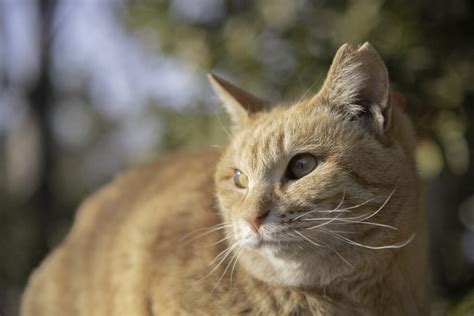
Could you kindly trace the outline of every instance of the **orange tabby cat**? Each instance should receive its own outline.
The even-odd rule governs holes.
[[[428,275],[425,215],[413,154],[415,145],[413,130],[407,116],[390,104],[388,75],[385,65],[375,50],[367,43],[356,49],[344,44],[337,52],[323,87],[317,95],[290,105],[274,106],[247,93],[214,75],[208,77],[233,120],[233,137],[225,152],[210,150],[176,153],[160,161],[127,172],[84,202],[80,208],[74,226],[64,242],[49,256],[32,276],[24,295],[21,310],[22,315],[238,315],[428,315]]]

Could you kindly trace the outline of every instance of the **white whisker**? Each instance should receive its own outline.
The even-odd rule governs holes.
[[[312,218],[302,219],[302,221],[327,221],[336,219],[338,217],[320,217],[318,218]],[[338,216],[340,216],[339,214]]]
[[[336,217],[332,218],[315,218],[303,219],[303,221],[319,221],[323,220],[327,221],[323,223],[316,226],[311,227],[306,229],[312,229],[320,227],[325,225],[331,223],[334,225],[353,224],[362,224],[382,227],[394,230],[398,230],[399,229],[395,227],[387,224],[377,223],[375,222],[357,221],[341,217]]]
[[[380,212],[387,204],[393,195],[396,190],[396,187],[394,187],[394,188],[384,201],[380,207],[376,210],[372,212],[367,212],[361,215],[350,217],[344,217],[345,220],[357,220],[364,221],[374,216]],[[360,206],[361,206],[365,204],[365,201],[364,203],[360,204]]]
[[[382,210],[387,204],[388,203],[395,192],[396,191],[396,187],[394,187],[394,188],[384,202],[377,210],[370,215],[361,219],[363,221],[364,221],[374,216]]]
[[[324,222],[315,226],[313,226],[305,229],[311,230],[309,229],[314,229],[322,227],[327,225],[335,221],[337,221],[340,215],[339,213],[339,215]]]
[[[338,205],[334,209],[326,211],[329,212],[334,212],[338,211],[338,210],[342,205],[344,201],[345,195],[345,191],[344,189],[342,196],[342,198]],[[294,221],[300,219],[300,218],[315,212],[319,212],[321,210],[310,210],[312,211],[305,212],[305,213],[298,216],[292,219]]]
[[[211,247],[221,243],[231,238],[231,236],[227,236],[213,243],[210,243],[212,244],[205,246],[207,247]]]
[[[338,210],[342,205],[344,201],[345,197],[345,190],[343,190],[342,198],[341,199],[340,203],[336,206],[335,210]]]
[[[335,232],[324,229],[320,231],[322,231],[335,236],[336,237],[348,243],[349,244],[373,250],[392,249],[397,249],[405,247],[407,245],[415,238],[416,234],[412,234],[409,239],[405,240],[405,241],[390,245],[380,246],[374,246],[362,244],[354,241]]]
[[[227,248],[223,251],[217,256],[212,261],[209,265],[212,265],[216,260],[218,256],[222,257],[219,262],[215,265],[213,269],[204,276],[198,280],[200,281],[204,279],[210,275],[215,271],[217,270],[217,268],[221,266],[221,265],[225,260],[232,252],[238,245],[237,241],[236,243],[235,243]]]
[[[347,209],[341,209],[337,210],[315,210],[311,212],[324,213],[328,214],[335,213],[346,213],[351,212]]]
[[[375,200],[374,198],[365,201],[359,204],[341,209],[340,208],[343,202],[345,194],[345,191],[343,191],[343,198],[337,207],[333,209],[329,210],[312,210],[298,216],[291,220],[297,220],[312,213],[327,213],[325,214],[334,213],[346,213],[352,210],[365,205]],[[359,220],[364,221],[374,216],[378,213],[384,208],[391,198],[396,190],[396,186],[388,196],[377,210],[373,212],[368,212],[361,215],[350,217],[346,217],[343,219],[350,220]],[[330,220],[327,218],[321,218],[325,220]]]
[[[213,288],[210,293],[214,293],[213,292],[218,286],[225,275],[229,268],[232,264],[233,260],[237,257],[238,253],[238,251],[236,254],[235,252],[229,261],[227,265],[222,274]]]
[[[287,233],[287,235],[296,239],[302,239],[302,238],[296,235],[289,233]],[[301,250],[303,250],[303,248],[299,243],[295,243],[297,247]],[[290,240],[292,240],[291,238]]]
[[[293,230],[296,234],[302,237],[303,239],[316,246],[321,247],[321,245],[308,238],[308,237],[299,232],[295,230]]]
[[[351,210],[365,205],[375,200],[375,198],[374,198],[367,200],[361,203],[350,207],[346,207],[345,210]]]
[[[350,231],[336,230],[330,230],[337,233],[346,234],[356,234],[357,232]]]
[[[214,232],[228,227],[232,227],[234,225],[231,223],[222,223],[211,227],[198,229],[184,235],[180,240],[180,242],[182,242],[187,238],[196,233],[204,231],[204,232],[192,238],[185,243],[187,243]]]
[[[394,230],[398,230],[398,228],[387,224],[385,224],[373,222],[359,221],[347,220],[343,218],[342,218],[337,221],[333,223],[334,225],[341,224],[341,225],[348,224],[363,224],[367,225],[374,226],[382,227]]]
[[[217,112],[216,111],[215,116],[220,126],[233,142],[234,138],[233,135],[229,132],[220,119],[220,118]]]
[[[324,245],[324,246],[328,248],[332,251],[344,262],[351,267],[354,272],[356,270],[354,266],[346,259],[337,251],[332,247],[328,244],[319,240],[317,241],[320,242]]]
[[[235,268],[236,268],[236,265],[243,251],[241,248],[237,253],[237,255],[233,265],[231,269],[230,278],[230,287],[232,287],[232,280]]]
[[[227,253],[233,250],[234,246],[238,245],[237,244],[237,242],[232,245],[226,248],[217,255],[209,264],[211,266],[217,261],[221,259],[223,256],[225,257]]]
[[[359,204],[349,207],[342,209],[336,211],[339,212],[348,212],[353,209],[355,209],[359,207],[363,206],[375,200],[374,198],[367,200]],[[324,213],[331,213],[336,212],[335,210],[322,210],[317,212]]]
[[[298,101],[297,103],[300,103],[312,89],[319,81],[321,79],[321,75],[320,75],[307,90]]]
[[[215,228],[224,226],[228,225],[232,225],[232,223],[220,223],[210,227],[206,227],[194,230],[184,235],[180,240],[181,241],[188,237],[189,236],[193,234],[198,232],[210,230]]]

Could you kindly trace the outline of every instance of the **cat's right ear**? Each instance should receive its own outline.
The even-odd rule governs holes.
[[[391,107],[389,89],[389,78],[387,69],[383,61],[377,52],[368,42],[358,48],[354,48],[346,44],[340,47],[335,56],[320,94],[328,103],[352,117],[359,117],[368,119],[369,126],[380,136],[383,136],[386,131],[390,128],[391,118]]]
[[[244,124],[249,118],[254,113],[266,110],[270,107],[270,103],[255,96],[233,85],[229,82],[214,74],[209,73],[208,78],[213,89],[221,101],[231,118],[234,129]]]

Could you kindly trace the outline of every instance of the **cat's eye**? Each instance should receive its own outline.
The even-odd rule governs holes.
[[[237,169],[234,170],[234,175],[233,177],[235,185],[240,188],[247,188],[248,186],[249,181],[247,175],[246,175],[241,171]]]
[[[294,156],[291,160],[288,166],[287,171],[287,177],[292,180],[299,179],[307,175],[313,171],[317,166],[319,162],[317,158],[312,155],[305,153],[299,154]]]

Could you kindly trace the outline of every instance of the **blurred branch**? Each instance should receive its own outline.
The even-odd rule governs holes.
[[[51,78],[51,48],[52,38],[51,33],[55,10],[57,4],[56,0],[40,0],[38,5],[39,19],[38,31],[39,41],[38,51],[39,59],[38,71],[36,81],[27,92],[30,110],[37,123],[39,134],[38,141],[41,149],[38,153],[38,159],[40,166],[38,178],[38,186],[32,197],[32,204],[36,206],[32,210],[32,218],[34,218],[38,226],[38,232],[37,247],[38,251],[35,255],[37,264],[48,250],[48,243],[50,227],[53,195],[52,189],[53,151],[53,138],[50,121],[54,93]]]

